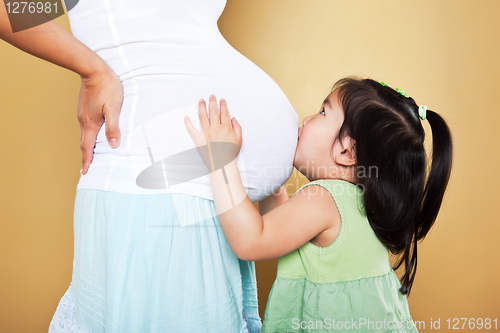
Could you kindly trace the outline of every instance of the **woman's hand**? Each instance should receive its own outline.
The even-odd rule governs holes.
[[[105,69],[97,72],[93,75],[85,77],[81,76],[81,86],[77,108],[77,117],[80,124],[80,137],[81,142],[80,146],[82,153],[82,174],[86,174],[93,159],[93,152],[95,145],[97,135],[103,123],[105,122],[106,137],[111,147],[115,148],[119,146],[120,142],[120,132],[118,126],[118,121],[123,100],[123,87],[121,81],[114,71],[109,67],[105,67]]]
[[[190,121],[189,117],[185,116],[184,121],[187,129],[197,147],[201,147],[213,142],[220,142],[236,144],[240,149],[242,145],[242,131],[241,127],[235,118],[231,119],[229,113],[226,101],[222,97],[220,100],[220,116],[215,95],[211,95],[209,101],[209,119],[207,116],[207,112],[205,102],[203,99],[199,101],[198,107],[198,111],[201,129],[201,133],[196,129]],[[211,163],[213,163],[213,157],[214,153],[211,149],[211,145],[208,145],[208,149],[211,161],[204,158],[206,164],[210,167]]]

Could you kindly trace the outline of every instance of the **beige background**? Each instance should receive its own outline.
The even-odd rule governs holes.
[[[332,84],[340,77],[355,74],[384,81],[409,93],[420,104],[425,104],[445,117],[454,134],[455,158],[451,182],[435,227],[420,246],[418,272],[409,303],[414,320],[425,322],[425,331],[430,330],[431,322],[440,319],[441,329],[446,330],[448,318],[498,318],[500,314],[499,220],[496,213],[500,201],[497,188],[500,184],[498,172],[500,140],[498,134],[500,77],[499,0],[441,0],[397,1],[381,0],[229,0],[219,24],[222,33],[233,46],[263,69],[281,86],[301,119],[317,110]],[[46,332],[58,302],[71,281],[73,246],[73,205],[81,164],[76,106],[80,82],[78,75],[21,52],[5,42],[0,42],[0,148],[1,156],[0,179],[0,268],[0,332]],[[274,278],[276,261],[257,262],[260,303],[263,311],[269,289]],[[294,191],[307,180],[295,173],[289,181]],[[69,31],[67,15],[56,20]]]

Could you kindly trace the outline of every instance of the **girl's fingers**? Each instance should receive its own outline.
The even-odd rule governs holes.
[[[231,121],[228,108],[225,99],[221,98],[220,101],[220,111],[221,123],[226,125],[230,125],[231,123]]]
[[[201,129],[206,132],[208,129],[210,125],[209,121],[207,117],[207,112],[205,102],[202,98],[199,102],[198,107],[198,112],[200,123]]]
[[[195,143],[196,146],[200,146],[205,144],[204,135],[197,130],[191,122],[189,117],[185,115],[184,120],[184,122],[187,130]]]
[[[216,97],[212,94],[209,99],[209,111],[210,123],[212,126],[221,124],[220,123],[220,120],[218,107]]]
[[[191,136],[195,141],[195,143],[199,146],[202,140],[204,145],[207,141],[227,140],[231,141],[235,139],[230,135],[225,139],[226,131],[222,131],[222,126],[230,126],[233,131],[236,135],[237,143],[241,147],[242,138],[240,125],[235,120],[231,120],[226,100],[221,97],[220,104],[220,115],[219,112],[219,106],[217,103],[216,97],[212,94],[209,99],[209,119],[207,116],[207,111],[205,102],[202,98],[199,103],[199,116],[201,128],[201,133],[197,131],[188,117],[185,117],[185,124],[187,129]]]
[[[241,148],[242,144],[242,129],[240,125],[237,121],[236,118],[232,118],[232,121],[231,121],[233,129],[236,135],[238,141],[237,143]]]
[[[184,116],[184,122],[187,130],[191,136],[192,137],[194,138],[195,137],[199,134],[198,130],[195,128],[191,122],[189,117],[188,116]]]

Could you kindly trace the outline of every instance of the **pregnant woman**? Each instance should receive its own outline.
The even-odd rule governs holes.
[[[104,124],[97,133],[91,166],[84,168],[77,186],[74,215],[74,253],[72,281],[59,303],[48,332],[260,332],[254,263],[240,260],[232,253],[221,231],[214,205],[209,176],[199,173],[195,146],[183,124],[184,114],[196,119],[198,101],[212,94],[225,99],[244,130],[242,149],[236,160],[247,192],[252,202],[260,201],[284,184],[291,174],[298,130],[298,117],[284,94],[272,79],[228,44],[218,30],[217,21],[225,6],[226,0],[85,0],[78,3],[68,14],[74,41],[65,36],[67,45],[78,45],[81,52],[70,54],[75,49],[61,48],[49,57],[45,49],[28,46],[14,37],[0,36],[19,48],[83,75],[94,52],[110,67],[109,81],[117,75],[123,87],[123,101],[119,118],[120,146],[111,148]],[[82,85],[79,104],[79,112],[96,102]]]

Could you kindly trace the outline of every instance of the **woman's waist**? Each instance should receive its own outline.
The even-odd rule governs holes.
[[[179,158],[179,154],[166,157],[154,162],[147,156],[118,156],[110,154],[95,154],[87,174],[81,175],[77,189],[88,188],[125,193],[144,194],[175,193],[183,193],[202,197],[213,200],[208,169],[203,162],[200,156],[195,152],[185,151],[191,156],[186,155]],[[274,161],[264,160],[247,161],[240,154],[236,159],[240,172],[243,184],[250,198],[254,202],[261,200],[285,183],[291,175],[293,168],[289,161],[284,165],[284,160],[275,160],[280,165],[270,165]]]
[[[90,169],[94,170],[92,177],[103,178],[105,174],[119,171],[128,178],[132,177],[137,179],[155,177],[159,174],[163,178],[170,180],[170,184],[185,182],[208,175],[209,169],[205,164],[197,148],[189,148],[185,150],[172,149],[170,154],[166,148],[161,155],[146,146],[145,152],[137,155],[121,154],[115,152],[117,148],[110,148],[110,152],[104,153],[94,153]],[[283,154],[276,154],[274,148],[257,154],[243,150],[235,157],[239,170],[242,175],[242,182],[246,179],[276,179],[284,177],[288,178],[293,170],[293,155]],[[278,148],[282,150],[283,146]]]
[[[167,179],[174,184],[190,181],[208,174],[209,170],[202,159],[199,150],[204,147],[196,147],[190,138],[180,139],[165,135],[162,140],[161,132],[148,131],[146,127],[132,137],[122,134],[119,148],[111,148],[105,136],[98,140],[95,147],[91,166],[100,169],[99,175],[106,174],[112,169],[118,169],[137,180],[139,186],[143,184],[146,189],[149,184],[156,183],[155,178]],[[254,183],[255,187],[267,187],[284,183],[290,176],[293,170],[293,159],[296,146],[292,134],[284,132],[282,136],[288,141],[269,145],[276,133],[268,132],[252,138],[248,136],[243,140],[243,146],[238,155],[230,158],[231,160],[235,158],[243,177]],[[266,181],[266,184],[259,184]]]
[[[142,175],[147,174],[149,165],[142,163],[132,163],[123,158],[99,158],[99,156],[93,160],[93,161],[86,175],[81,175],[77,186],[77,190],[84,189],[91,189],[129,194],[137,194],[146,195],[157,194],[180,193],[198,196],[206,199],[213,200],[209,179],[202,177],[188,181],[183,183],[179,182],[174,184],[172,179],[163,173],[156,173],[150,176],[147,183]]]

